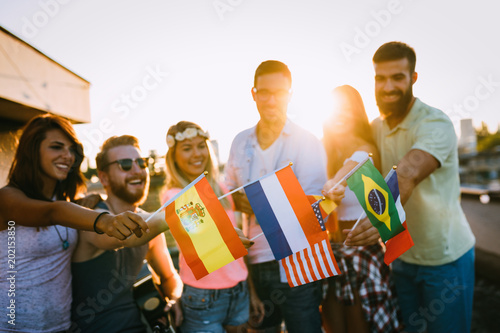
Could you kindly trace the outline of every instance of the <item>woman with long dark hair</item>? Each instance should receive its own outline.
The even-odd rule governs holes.
[[[77,242],[77,231],[73,228],[108,234],[122,240],[130,236],[133,231],[139,234],[148,228],[143,219],[138,215],[128,212],[118,215],[105,214],[81,207],[71,202],[85,189],[84,177],[80,170],[83,157],[83,147],[78,140],[71,124],[62,117],[51,115],[43,115],[32,119],[23,130],[8,177],[8,185],[0,189],[0,238],[2,263],[0,271],[0,308],[4,309],[0,323],[0,331],[59,332],[70,328],[71,286],[71,275],[70,266],[71,256]]]

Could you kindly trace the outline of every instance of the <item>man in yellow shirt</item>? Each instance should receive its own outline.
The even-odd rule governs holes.
[[[424,103],[413,96],[412,87],[418,76],[415,70],[416,56],[412,47],[400,42],[391,42],[383,45],[377,50],[373,58],[375,73],[375,94],[381,116],[372,122],[376,142],[381,154],[382,173],[386,174],[393,165],[397,165],[401,200],[406,212],[408,229],[414,241],[415,245],[392,264],[395,282],[406,332],[470,332],[474,283],[474,249],[475,239],[461,207],[458,170],[457,138],[451,121],[443,112]],[[361,228],[348,237],[353,244],[360,237]]]

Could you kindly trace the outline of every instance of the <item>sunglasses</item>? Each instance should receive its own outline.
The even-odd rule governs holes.
[[[112,164],[117,163],[122,171],[127,171],[131,170],[134,161],[136,162],[138,166],[142,169],[144,169],[149,166],[148,165],[148,158],[138,158],[134,160],[135,159],[128,159],[120,159],[109,163],[103,167],[103,169],[107,167]]]
[[[281,89],[274,92],[272,92],[266,89],[261,89],[253,88],[254,93],[255,92],[257,99],[264,102],[269,100],[272,96],[274,96],[276,100],[283,101],[287,99],[290,95],[292,91],[291,89],[287,90],[285,90]]]

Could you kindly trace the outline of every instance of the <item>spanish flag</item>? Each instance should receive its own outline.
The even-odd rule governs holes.
[[[188,265],[197,279],[201,278],[248,253],[238,236],[230,220],[205,176],[202,175],[171,199],[171,203],[165,208],[166,221]]]
[[[398,212],[393,196],[388,186],[383,177],[370,161],[366,161],[360,168],[347,179],[347,183],[349,187],[355,194],[360,203],[373,226],[377,228],[384,243],[391,238],[404,231],[403,221],[401,221]]]

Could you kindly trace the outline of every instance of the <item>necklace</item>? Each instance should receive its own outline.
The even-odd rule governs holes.
[[[63,250],[69,249],[68,248],[69,246],[68,227],[64,227],[66,228],[66,238],[64,241],[60,234],[56,225],[54,225],[54,226],[59,237],[62,243],[62,246]]]

